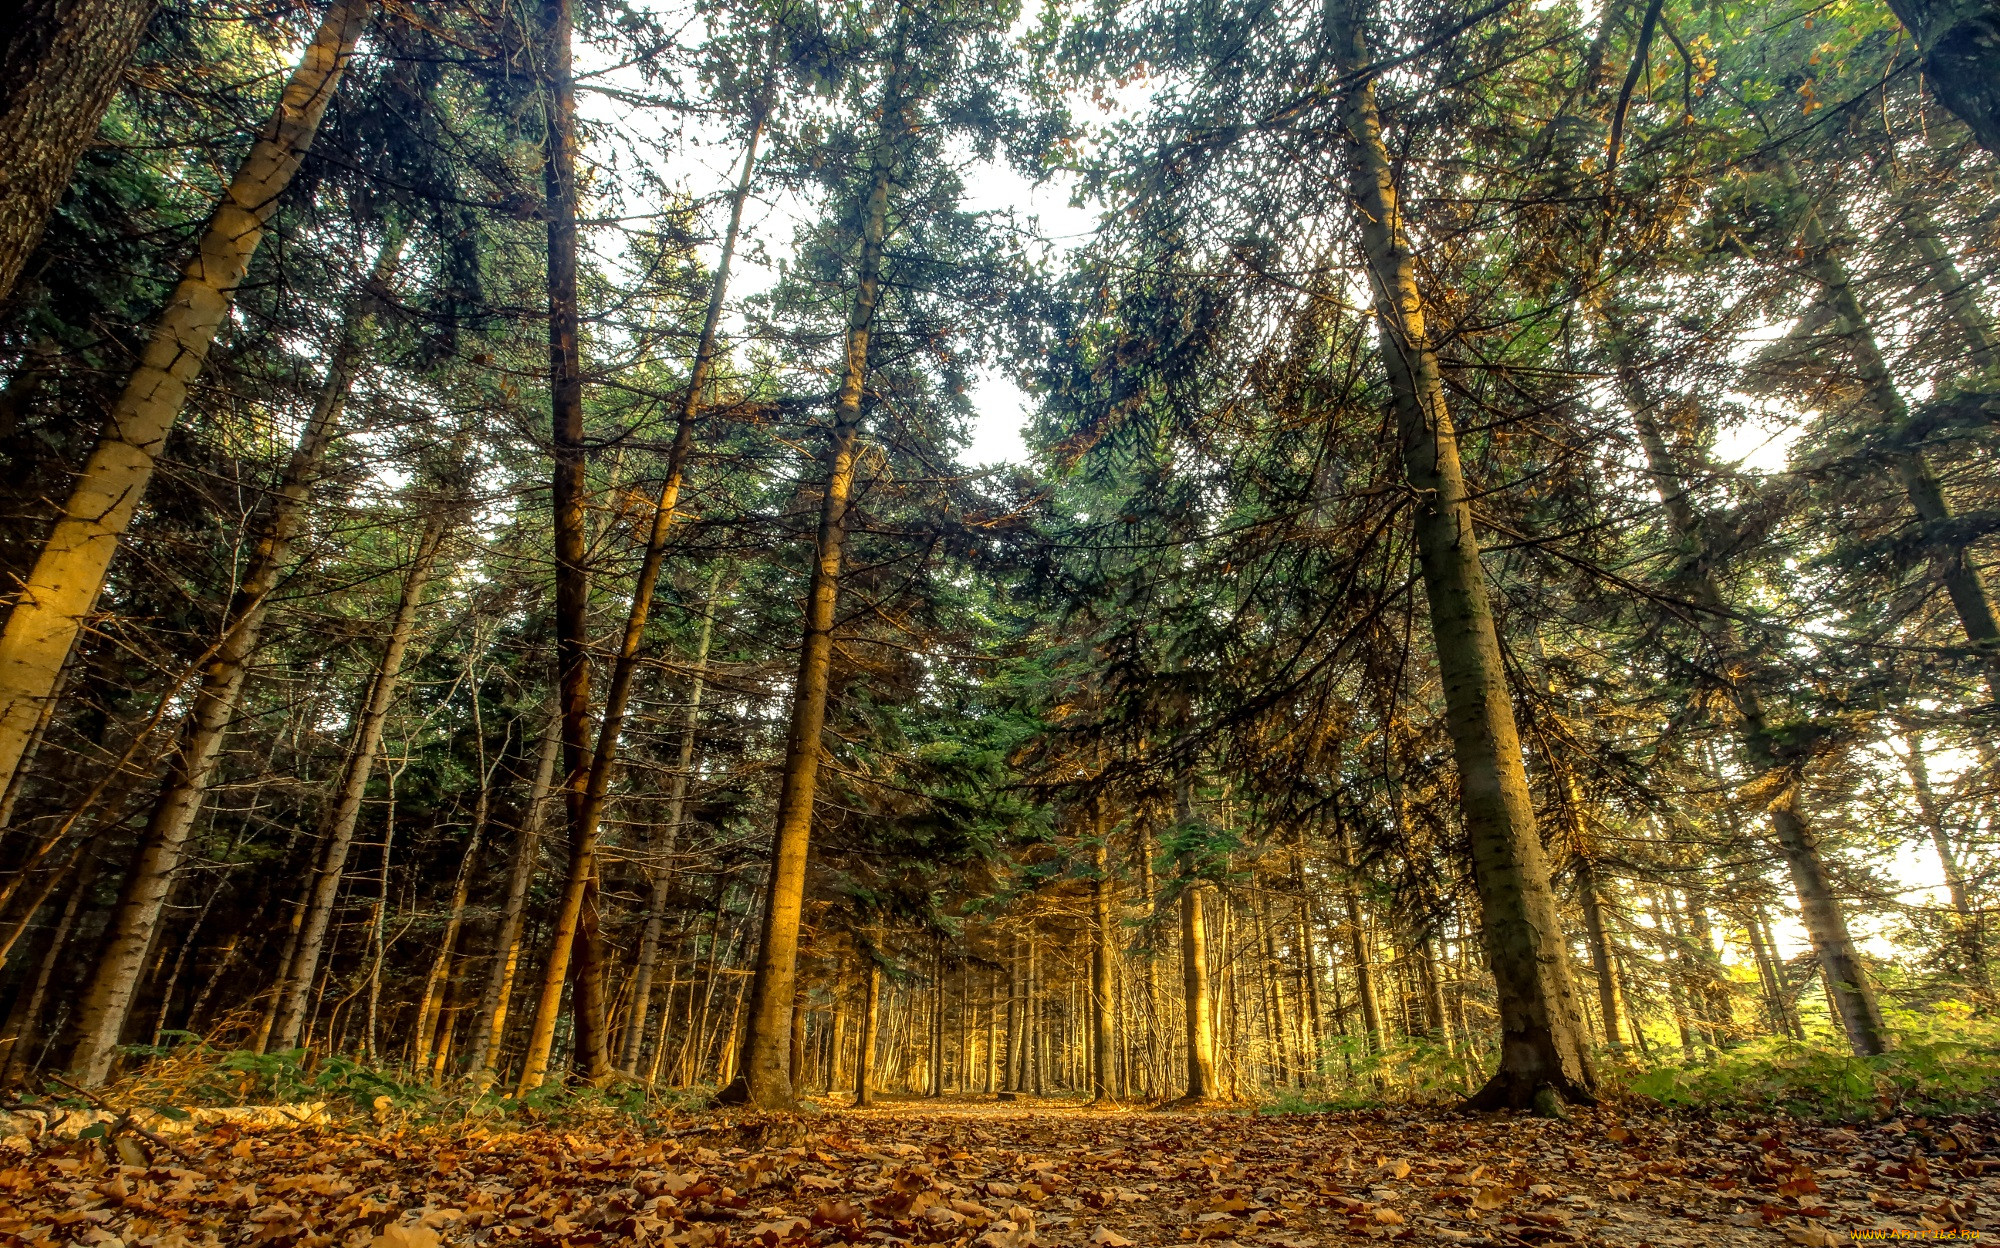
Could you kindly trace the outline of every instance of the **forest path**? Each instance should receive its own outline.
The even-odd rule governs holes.
[[[1935,1157],[1966,1157],[2000,1145],[1990,1121],[1946,1125],[1892,1123],[1866,1131],[1786,1125],[1780,1130],[1585,1110],[1562,1122],[1408,1109],[1266,1116],[1246,1110],[1158,1111],[1137,1105],[1090,1108],[1081,1099],[891,1098],[868,1110],[826,1109],[812,1127],[880,1158],[883,1176],[896,1170],[895,1158],[935,1162],[937,1176],[1005,1219],[1031,1212],[1035,1239],[1044,1244],[1149,1245],[1204,1241],[1212,1248],[1299,1248],[1376,1240],[1488,1245],[1601,1244],[1616,1248],[1699,1244],[1716,1248],[1833,1247],[1852,1238],[1940,1237],[1948,1227],[2000,1230],[1990,1216],[2000,1204],[2000,1161],[1949,1166]],[[1935,1160],[1891,1174],[1912,1152]],[[986,1248],[1018,1248],[1004,1233]]]
[[[112,1152],[91,1141],[10,1139],[0,1150],[0,1246],[85,1243],[200,1248],[252,1242],[277,1248],[445,1248],[457,1245],[673,1245],[677,1248],[834,1248],[845,1243],[973,1248],[1367,1248],[1370,1241],[1493,1248],[1599,1245],[1609,1248],[1836,1248],[1854,1238],[1981,1238],[2000,1229],[2000,1115],[1844,1129],[1741,1125],[1582,1111],[1566,1122],[1405,1109],[1303,1115],[1087,1108],[1079,1101],[893,1098],[866,1112],[828,1108],[799,1116],[698,1112],[649,1133],[608,1112],[512,1122],[427,1124],[388,1112],[318,1128],[217,1127],[181,1137],[174,1156],[129,1136]]]

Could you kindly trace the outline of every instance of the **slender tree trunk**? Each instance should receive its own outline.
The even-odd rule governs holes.
[[[1374,969],[1367,942],[1367,932],[1358,879],[1359,869],[1354,858],[1350,836],[1343,824],[1336,831],[1337,846],[1343,875],[1342,892],[1347,911],[1350,954],[1354,966],[1357,994],[1369,1053],[1379,1054],[1386,1048],[1381,1002]]]
[[[156,7],[156,0],[23,0],[0,21],[0,124],[0,150],[9,153],[5,172],[0,174],[0,300],[7,298],[41,237],[48,219],[71,181],[78,159],[93,142]]]
[[[492,962],[469,1037],[466,1067],[482,1092],[498,1080],[498,1061],[519,961],[527,894],[536,870],[549,793],[552,789],[556,762],[561,743],[559,717],[553,717],[541,740],[536,768],[513,850],[508,889],[492,948]]]
[[[723,581],[719,567],[710,582],[699,631],[694,669],[690,682],[677,765],[670,787],[665,819],[658,844],[660,863],[651,869],[653,880],[635,971],[629,1037],[620,1065],[627,1075],[635,1074],[650,1006],[651,985],[658,953],[661,924],[675,876],[671,863],[677,847],[693,766],[717,597]]]
[[[1410,253],[1403,238],[1393,177],[1374,98],[1372,60],[1352,0],[1334,3],[1336,63],[1354,82],[1343,103],[1356,208],[1374,290],[1384,358],[1400,426],[1404,468],[1412,489],[1419,556],[1459,777],[1461,809],[1470,844],[1501,1021],[1502,1047],[1499,1070],[1473,1103],[1556,1110],[1550,1096],[1587,1104],[1595,1100],[1595,1081],[1570,980],[1566,944],[1543,856],[1493,619],[1487,599],[1471,507]]]
[[[1181,946],[1187,1039],[1187,1084],[1185,1100],[1196,1103],[1218,1098],[1212,1002],[1203,894],[1206,890],[1198,880],[1185,880],[1180,901],[1181,923]]]
[[[1904,766],[1911,780],[1920,819],[1931,840],[1939,861],[1953,909],[1963,973],[1971,984],[1983,994],[1991,991],[1985,961],[1980,916],[1972,902],[1969,886],[1942,817],[1942,812],[1931,785],[1921,732],[1910,731],[1905,734]]]
[[[1298,890],[1294,900],[1294,927],[1302,963],[1301,967],[1308,1007],[1307,1041],[1304,1047],[1303,1059],[1307,1076],[1317,1081],[1324,1054],[1326,1034],[1314,916],[1314,905],[1307,878],[1304,832],[1298,831],[1291,849],[1291,866]]]
[[[619,652],[615,658],[607,685],[606,703],[580,809],[571,827],[573,859],[577,856],[576,844],[588,845],[592,871],[580,882],[572,872],[571,888],[582,889],[594,875],[595,848],[625,716],[626,706],[692,445],[700,405],[712,365],[717,327],[726,296],[728,273],[753,175],[757,143],[762,131],[764,106],[760,104],[749,140],[718,268],[714,279],[690,377],[683,399],[665,476],[657,501]],[[629,1072],[636,1059],[642,1028],[632,1028],[628,1054],[622,1065]],[[586,1066],[594,1080],[601,1077],[595,1057],[587,1055]],[[650,958],[642,969],[647,981],[636,988],[650,987]],[[577,987],[581,991],[592,991],[580,973]],[[575,425],[581,433],[580,393]],[[657,921],[650,925],[657,946]],[[569,245],[574,263],[573,227]],[[643,1007],[637,1021],[644,1023]]]
[[[414,1039],[413,1069],[421,1075],[431,1064],[433,1035],[451,981],[448,973],[459,940],[472,877],[485,836],[490,811],[493,768],[499,763],[487,764],[480,700],[480,683],[474,667],[479,652],[476,645],[466,665],[471,692],[473,731],[479,779],[472,826],[455,878],[447,915],[446,926],[419,999]]]
[[[1654,404],[1639,378],[1632,343],[1615,317],[1605,317],[1619,357],[1619,371],[1637,431],[1673,533],[1696,568],[1692,585],[1698,602],[1712,617],[1708,632],[1723,655],[1731,695],[1740,718],[1744,754],[1773,790],[1766,803],[1773,830],[1800,899],[1802,919],[1829,984],[1833,984],[1843,1027],[1857,1054],[1879,1054],[1889,1046],[1886,1026],[1819,851],[1816,838],[1802,810],[1798,791],[1800,762],[1782,757],[1768,727],[1760,693],[1749,675],[1751,668],[1715,579],[1701,533],[1705,532],[1682,475],[1654,414]]]
[[[1150,815],[1142,810],[1135,845],[1146,917],[1146,940],[1142,955],[1144,965],[1143,1006],[1146,1015],[1147,1093],[1152,1096],[1164,1096],[1166,1058],[1162,1050],[1161,1001],[1159,970],[1161,923],[1153,857],[1155,851]]]
[[[1113,970],[1116,950],[1113,897],[1114,886],[1110,871],[1107,821],[1099,798],[1096,823],[1097,841],[1093,849],[1094,877],[1092,895],[1094,930],[1091,983],[1094,1060],[1091,1091],[1093,1103],[1108,1103],[1115,1099],[1115,1032]]]
[[[290,1050],[299,1044],[309,993],[317,972],[365,792],[381,743],[385,721],[397,692],[404,654],[414,633],[422,596],[447,530],[446,511],[436,504],[427,518],[404,581],[382,657],[356,725],[355,738],[324,838],[324,850],[304,917],[297,949],[289,969],[275,1028],[277,1048]]]
[[[856,1107],[867,1107],[874,1103],[875,1057],[879,1034],[882,973],[880,964],[871,948],[864,980],[864,995],[856,1065],[855,1100]]]
[[[373,294],[365,294],[351,305],[317,400],[260,527],[245,574],[228,608],[222,636],[205,666],[174,750],[112,923],[112,933],[99,958],[82,1003],[72,1067],[87,1087],[102,1083],[126,1022],[138,984],[137,976],[157,935],[160,917],[252,661],[258,649],[271,595],[286,567],[305,504],[335,434],[373,315]],[[378,289],[392,276],[402,244],[393,234],[378,256],[371,285]]]
[[[1597,983],[1600,1015],[1607,1045],[1613,1053],[1622,1053],[1626,1045],[1620,1021],[1623,1013],[1620,989],[1610,941],[1610,934],[1594,861],[1589,855],[1580,854],[1575,865],[1578,894],[1594,976]]]
[[[27,1074],[31,1064],[30,1054],[36,1046],[55,971],[63,963],[67,944],[82,905],[94,882],[94,859],[85,864],[65,901],[35,975],[33,984],[13,1013],[6,1041],[8,1045],[4,1068],[0,1070],[0,1087],[16,1087]]]
[[[19,593],[0,638],[0,787],[12,779],[82,623],[95,607],[108,565],[146,490],[156,462],[245,276],[265,227],[310,144],[372,8],[372,0],[335,0],[282,93],[278,107],[233,177],[172,297],[155,318],[147,346],[110,415],[107,426]],[[12,199],[11,186],[0,189],[0,204]]]
[[[594,1084],[609,1074],[602,950],[596,926],[596,837],[587,820],[593,758],[588,738],[591,674],[588,648],[587,473],[580,343],[575,113],[571,0],[541,0],[539,15],[544,52],[540,94],[543,101],[549,367],[554,468],[552,490],[555,569],[555,625],[562,749],[562,790],[570,842],[567,877],[518,1089],[520,1095],[540,1085],[546,1076],[560,1005],[574,966],[572,1063]]]
[[[1979,302],[1978,285],[1965,279],[1943,241],[1928,207],[1912,187],[1892,181],[1891,192],[1907,238],[1922,267],[1925,281],[1959,330],[1965,352],[1965,361],[1971,370],[1989,374],[2000,371],[2000,332]]]
[[[806,618],[789,726],[765,909],[751,987],[741,1086],[725,1089],[722,1099],[772,1109],[788,1107],[794,1099],[785,1070],[789,1005],[794,982],[816,784],[829,685],[832,642],[871,333],[880,293],[882,264],[893,172],[909,124],[898,78],[891,81],[884,98],[863,225],[855,291],[846,334],[845,358],[827,456],[827,468],[806,605]]]
[[[1920,450],[1889,450],[1881,453],[1894,479],[1901,485],[1924,529],[1923,542],[1959,618],[1968,643],[1980,654],[1991,696],[2000,701],[2000,618],[1984,577],[1966,539],[1949,531],[1954,515],[1926,455]],[[1893,439],[1909,422],[1909,408],[1894,383],[1881,353],[1871,324],[1856,295],[1838,245],[1829,236],[1816,212],[1808,209],[1800,229],[1808,269],[1821,286],[1823,300],[1837,318],[1836,333],[1842,339],[1880,433]],[[1796,186],[1788,165],[1785,170],[1786,180]]]

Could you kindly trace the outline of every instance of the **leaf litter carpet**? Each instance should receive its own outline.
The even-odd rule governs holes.
[[[1088,1109],[1057,1103],[906,1101],[868,1111],[828,1111],[796,1118],[694,1116],[654,1134],[580,1128],[219,1128],[180,1138],[177,1153],[127,1137],[112,1150],[91,1141],[12,1141],[0,1160],[0,1244],[168,1248],[246,1244],[309,1248],[442,1248],[446,1245],[676,1245],[680,1248],[804,1248],[845,1243],[1000,1248],[1200,1245],[1204,1248],[1332,1248],[1376,1242],[1485,1248],[1585,1244],[1617,1248],[1831,1248],[1882,1239],[1991,1239],[2000,1226],[2000,1117],[1896,1120],[1854,1129],[1584,1112],[1565,1122],[1403,1110],[1279,1116]]]

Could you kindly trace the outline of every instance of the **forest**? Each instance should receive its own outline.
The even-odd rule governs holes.
[[[0,23],[0,1085],[13,1102],[124,1105],[169,1076],[236,1102],[365,1087],[377,1121],[427,1096],[503,1117],[582,1103],[742,1113],[967,1102],[1276,1110],[1523,1111],[1553,1120],[1639,1102],[1851,1119],[1972,1112],[2000,1091],[1990,907],[2000,880],[2000,163],[2000,5],[1979,0],[620,0],[22,0]],[[865,1210],[823,1202],[811,1225],[858,1239]],[[1344,1204],[1357,1234],[1402,1224],[1387,1206]],[[1023,1204],[996,1246],[1038,1243]]]

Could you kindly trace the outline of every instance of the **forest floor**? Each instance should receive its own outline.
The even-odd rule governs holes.
[[[1399,1109],[1287,1115],[1088,1108],[1074,1102],[960,1098],[772,1118],[694,1114],[647,1134],[603,1122],[426,1127],[362,1120],[350,1128],[216,1128],[155,1142],[50,1141],[0,1152],[0,1244],[89,1244],[167,1248],[225,1244],[429,1248],[447,1244],[675,1244],[683,1248],[913,1243],[992,1248],[1203,1244],[1203,1248],[1317,1248],[1377,1241],[1503,1246],[1818,1248],[1888,1238],[2000,1239],[2000,1116],[1897,1120],[1853,1129],[1584,1111],[1565,1121]]]

